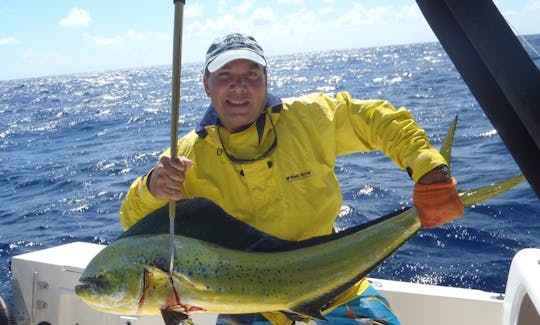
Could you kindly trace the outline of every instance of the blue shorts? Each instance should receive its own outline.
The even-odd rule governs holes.
[[[361,295],[345,304],[339,306],[324,316],[329,320],[325,321],[315,320],[316,323],[322,325],[327,324],[384,325],[400,325],[400,322],[391,310],[388,301],[375,289],[370,285]],[[249,314],[227,315],[221,314],[218,318],[216,324],[219,325],[265,325],[272,324],[259,314]]]

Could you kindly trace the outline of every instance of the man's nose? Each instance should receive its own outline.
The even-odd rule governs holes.
[[[240,75],[239,77],[233,78],[233,79],[230,84],[230,88],[235,89],[245,89],[246,84],[244,78],[243,79]]]

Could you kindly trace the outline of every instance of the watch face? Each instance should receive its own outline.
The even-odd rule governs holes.
[[[444,165],[441,165],[435,168],[440,171],[443,174],[448,176],[449,174],[450,176],[450,171],[448,166]]]

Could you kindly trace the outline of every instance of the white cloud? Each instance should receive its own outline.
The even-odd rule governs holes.
[[[327,15],[335,13],[335,8],[333,7],[324,7],[318,10],[319,15],[320,14],[323,15]]]
[[[361,4],[355,4],[353,9],[349,11],[340,17],[336,21],[337,25],[341,25],[350,27],[354,26],[365,25],[370,25],[376,23],[380,23],[388,19],[388,17],[394,17],[394,12],[392,12],[392,7],[388,6],[377,6],[372,8],[368,8]]]
[[[287,21],[285,21],[285,26],[293,26],[301,29],[302,30],[313,30],[315,25],[314,24],[316,21],[316,15],[314,11],[306,8],[302,8],[297,11],[287,15],[285,15]]]
[[[240,13],[247,13],[251,8],[251,1],[249,0],[244,0],[241,4],[235,7],[235,11],[239,12]]]
[[[20,43],[19,40],[14,37],[3,37],[5,38],[0,38],[0,46],[5,45],[12,45]]]
[[[202,16],[204,11],[204,6],[198,3],[194,3],[194,4],[189,3],[185,5],[184,16],[187,18],[194,18]]]
[[[414,21],[415,22],[422,21],[422,23],[425,19],[421,12],[419,8],[416,4],[412,4],[397,8],[395,9],[395,13],[400,21],[399,22],[409,23]]]
[[[127,38],[131,40],[141,41],[146,39],[145,35],[143,33],[135,31],[134,29],[129,29],[127,33]]]
[[[359,33],[372,34],[379,34],[382,36],[387,37],[392,34],[398,35],[410,31],[418,30],[419,34],[429,30],[428,26],[417,5],[413,4],[398,7],[396,6],[382,6],[367,7],[360,4],[355,4],[353,9],[349,11],[335,20],[335,27],[342,30],[355,30]]]
[[[111,46],[125,43],[129,41],[139,42],[144,41],[148,39],[146,35],[133,29],[128,29],[124,35],[108,36],[101,36],[87,33],[83,35],[83,39],[94,43],[101,46]],[[161,40],[170,40],[170,36],[163,34],[156,34],[154,39]]]
[[[206,29],[205,25],[200,22],[202,21],[196,21],[192,23],[189,23],[185,28],[187,31],[186,35],[188,38],[190,34],[191,35],[198,34]]]
[[[64,28],[69,28],[88,27],[91,21],[90,13],[86,10],[78,8],[73,8],[65,18],[63,18],[59,21],[59,25]]]
[[[210,35],[212,40],[215,38],[220,36],[227,32],[238,31],[242,31],[246,22],[238,20],[235,16],[228,14],[222,15],[217,19],[207,19],[203,22],[204,21],[198,21],[188,25],[188,31],[197,35],[205,34]]]
[[[218,15],[219,16],[224,15],[230,12],[231,11],[230,9],[235,3],[234,1],[230,0],[217,0],[216,11]]]
[[[304,2],[303,0],[278,0],[278,3],[281,4],[300,4]]]
[[[123,43],[125,41],[124,37],[120,36],[107,37],[99,36],[88,34],[84,34],[83,39],[91,41],[99,45],[106,46],[114,45]]]
[[[53,51],[45,51],[29,49],[25,51],[22,55],[22,57],[27,64],[34,66],[40,66],[53,65],[69,61],[69,58],[61,53]]]
[[[273,12],[272,8],[268,7],[264,8],[257,8],[252,14],[250,19],[254,25],[259,26],[270,24],[276,21],[276,18]]]
[[[155,35],[155,39],[159,41],[166,41],[168,42],[172,40],[171,36],[169,34],[165,33],[156,33]]]
[[[324,0],[324,6],[317,8],[308,6],[309,2],[292,0],[284,0],[282,4],[292,4],[287,7],[265,4],[251,0],[251,9],[245,13],[238,11],[231,0],[217,0],[218,5],[211,8],[205,8],[205,14],[187,24],[185,42],[192,46],[185,51],[190,61],[198,60],[207,47],[216,37],[233,32],[241,32],[254,36],[261,44],[268,55],[275,55],[328,49],[357,48],[370,46],[432,41],[436,39],[416,4],[412,3],[401,5],[368,5],[364,2],[353,2],[338,10],[336,6],[329,5],[333,0]],[[245,1],[237,1],[238,5],[243,6]],[[211,14],[210,9],[215,10],[216,14]],[[229,9],[225,11],[225,4]]]

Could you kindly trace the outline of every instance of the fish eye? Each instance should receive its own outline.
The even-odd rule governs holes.
[[[100,272],[101,273],[96,274],[95,278],[95,282],[101,285],[104,285],[102,284],[106,283],[106,275],[104,273]]]

